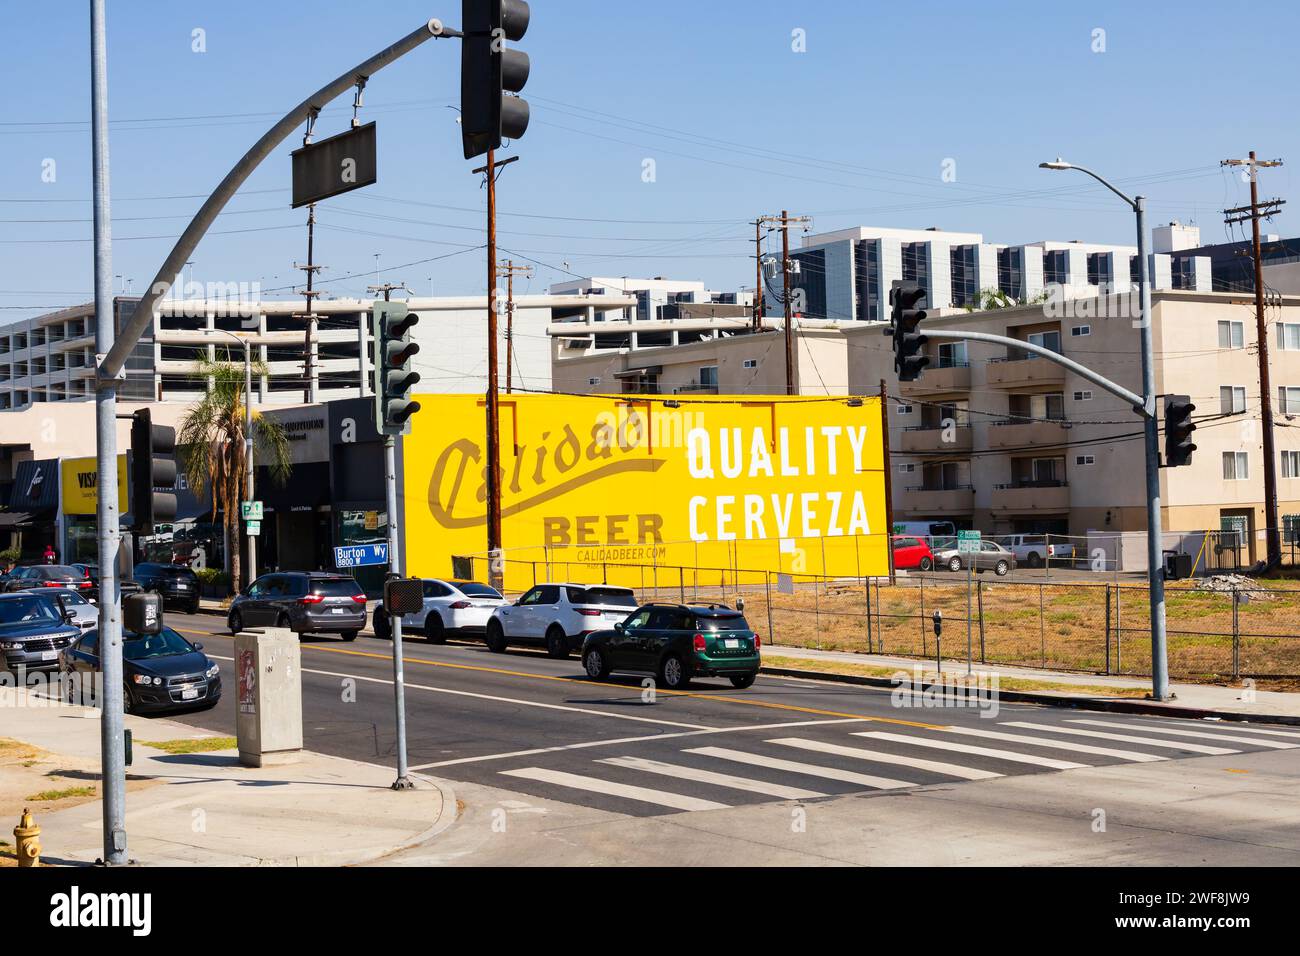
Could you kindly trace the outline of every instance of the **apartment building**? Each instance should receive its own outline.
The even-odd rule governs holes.
[[[207,382],[195,373],[195,355],[226,356],[242,362],[244,348],[231,335],[247,336],[267,373],[254,379],[255,404],[280,405],[311,401],[326,401],[367,395],[373,366],[369,333],[370,301],[349,299],[318,301],[314,308],[315,330],[309,340],[301,301],[164,300],[159,315],[131,353],[118,397],[127,402],[193,402],[203,394]],[[0,412],[51,402],[86,400],[93,396],[94,358],[94,306],[89,303],[0,326]],[[414,335],[422,348],[414,363],[426,390],[444,392],[480,391],[486,388],[485,297],[415,297],[408,304],[423,318]],[[593,321],[596,315],[635,308],[636,299],[619,293],[517,296],[511,355],[515,380],[526,387],[550,388],[551,344],[546,330],[554,321]],[[138,298],[117,296],[113,304],[116,327],[121,328],[132,314]],[[500,375],[504,381],[507,349],[499,349]]]
[[[618,308],[603,308],[595,311],[593,322],[611,321],[646,322],[711,317],[743,317],[751,314],[755,297],[752,291],[722,292],[708,289],[703,281],[664,278],[592,277],[552,285],[549,292],[555,296],[582,296],[586,297],[621,296],[633,298],[634,304]]]
[[[1119,399],[1048,360],[1020,351],[976,343],[930,341],[927,348],[933,362],[916,383],[899,383],[893,372],[892,343],[875,327],[846,328],[850,390],[873,392],[882,378],[889,380],[894,512],[897,519],[940,519],[992,533],[1037,532],[1081,535],[1091,531],[1142,531],[1145,526],[1144,460],[1140,418]],[[1256,558],[1264,525],[1259,382],[1253,300],[1236,294],[1162,290],[1152,296],[1157,387],[1161,394],[1190,394],[1197,406],[1196,452],[1192,466],[1161,471],[1164,527],[1183,530],[1218,529],[1243,532]],[[1124,294],[929,318],[925,327],[991,332],[1046,347],[1088,366],[1133,391],[1141,393],[1137,295]],[[1281,511],[1292,534],[1300,527],[1300,298],[1285,298],[1269,313]]]
[[[889,313],[888,294],[894,280],[916,281],[926,287],[930,312],[978,307],[980,292],[996,290],[1015,302],[1035,302],[1055,286],[1069,297],[1089,297],[1101,286],[1123,286],[1138,281],[1137,247],[1067,241],[1041,241],[1018,245],[989,244],[980,233],[869,227],[804,236],[801,248],[791,254],[796,268],[791,286],[798,291],[798,316],[846,322],[887,321]],[[1210,259],[1189,253],[1168,251],[1150,256],[1152,288],[1159,289],[1211,291]],[[780,314],[784,306],[775,298],[773,282],[767,290],[767,314]]]

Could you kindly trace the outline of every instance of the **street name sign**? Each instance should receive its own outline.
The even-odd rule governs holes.
[[[385,543],[370,544],[349,546],[335,548],[335,567],[341,569],[371,566],[382,566],[388,564],[389,545]]]
[[[369,123],[292,152],[292,208],[297,208],[373,184],[377,182],[376,123]]]

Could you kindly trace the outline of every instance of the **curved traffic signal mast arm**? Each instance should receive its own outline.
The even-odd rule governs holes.
[[[145,290],[131,318],[116,339],[112,348],[101,360],[97,370],[97,381],[113,381],[124,367],[127,358],[142,335],[152,325],[154,309],[221,211],[252,173],[308,117],[361,81],[433,38],[459,38],[462,32],[446,26],[438,19],[430,19],[418,29],[323,87],[288,113],[254,144],[216,188],[183,232],[152,282]]]
[[[944,330],[926,329],[924,334],[930,339],[949,339],[982,342],[1004,346],[1033,354],[1053,362],[1077,374],[1130,404],[1144,418],[1150,414],[1142,397],[1081,364],[1047,348],[1006,336],[957,330]]]

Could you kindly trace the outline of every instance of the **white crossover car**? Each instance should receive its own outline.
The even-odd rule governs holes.
[[[423,582],[424,594],[422,613],[403,617],[403,633],[412,632],[422,633],[428,642],[438,644],[444,643],[448,635],[482,634],[496,609],[508,603],[497,590],[479,582],[426,579]],[[374,612],[373,625],[376,636],[384,640],[392,637],[389,617],[381,603]]]
[[[491,651],[502,654],[510,643],[544,645],[552,658],[568,658],[572,651],[581,647],[587,634],[600,630],[606,630],[623,621],[639,607],[632,589],[603,585],[561,584],[539,584],[530,589],[516,603],[496,608],[487,624],[485,642]]]

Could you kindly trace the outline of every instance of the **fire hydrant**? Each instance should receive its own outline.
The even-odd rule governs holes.
[[[13,832],[17,842],[16,847],[18,867],[38,867],[40,863],[40,857],[41,849],[39,839],[41,828],[36,824],[29,810],[25,808],[18,826],[14,828]]]

